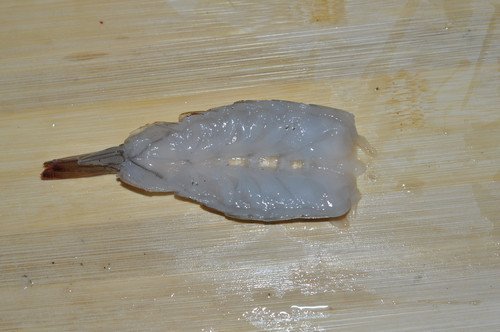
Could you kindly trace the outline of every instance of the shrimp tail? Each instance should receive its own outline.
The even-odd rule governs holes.
[[[41,174],[41,180],[48,180],[76,178],[96,176],[106,174],[114,174],[119,172],[121,165],[125,160],[123,149],[123,145],[120,145],[97,152],[62,158],[48,161],[43,164],[44,170]]]

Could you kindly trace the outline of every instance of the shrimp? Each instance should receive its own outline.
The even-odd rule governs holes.
[[[123,182],[149,192],[171,192],[219,211],[230,217],[244,220],[277,221],[304,218],[329,218],[345,215],[360,198],[355,179],[364,171],[364,166],[356,157],[356,145],[369,146],[365,139],[357,134],[354,117],[351,113],[329,107],[278,100],[243,101],[202,112],[182,114],[178,123],[158,122],[142,127],[131,134],[123,144],[93,153],[57,159],[44,163],[45,168],[41,176],[43,180],[74,178],[114,173]]]

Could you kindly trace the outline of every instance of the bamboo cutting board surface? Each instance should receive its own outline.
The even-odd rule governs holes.
[[[0,2],[0,136],[2,160],[0,167],[0,330],[184,331],[491,330],[500,330],[500,111],[500,3],[492,1],[260,1],[6,1]],[[204,110],[244,99],[280,99],[319,104],[347,110],[355,114],[358,130],[378,151],[376,158],[359,153],[368,170],[357,180],[362,196],[355,213],[336,220],[265,224],[233,221],[172,195],[147,195],[120,185],[113,176],[61,181],[40,181],[39,176],[43,160],[94,151],[121,143],[133,129],[155,121],[175,121],[181,112]]]

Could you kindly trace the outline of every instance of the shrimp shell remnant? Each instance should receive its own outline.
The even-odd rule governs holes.
[[[363,172],[364,166],[356,157],[356,144],[363,145],[365,141],[357,134],[353,115],[347,112],[323,106],[276,100],[243,101],[202,112],[183,114],[178,123],[157,122],[136,130],[123,144],[99,152],[53,160],[45,163],[42,179],[72,178],[115,173],[121,181],[150,192],[173,192],[177,195],[191,199],[223,213],[227,216],[245,220],[274,221],[302,218],[326,218],[345,215],[360,198],[356,185],[356,177]]]

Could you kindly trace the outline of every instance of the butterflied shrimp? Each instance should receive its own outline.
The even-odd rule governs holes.
[[[302,218],[326,218],[344,215],[360,198],[355,179],[364,171],[364,166],[356,157],[356,144],[369,149],[368,143],[357,134],[353,114],[344,111],[322,106],[276,100],[243,101],[202,112],[182,114],[178,123],[157,122],[137,130],[122,144],[99,152],[53,160],[45,163],[41,179],[59,179],[90,176],[113,173],[123,182],[150,192],[172,192],[180,196],[189,198],[232,217],[245,220],[275,221]]]

